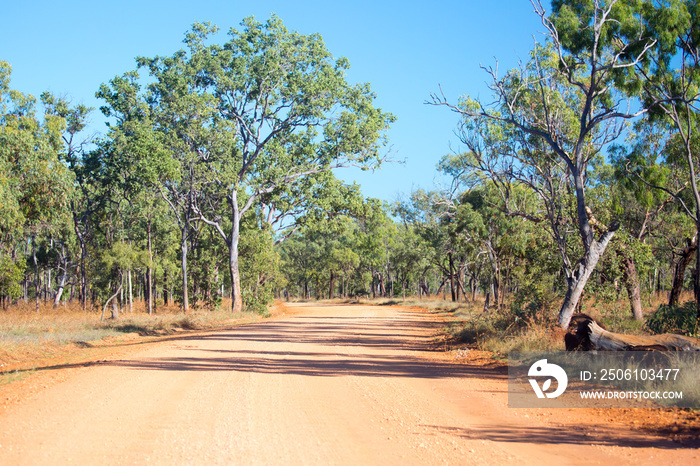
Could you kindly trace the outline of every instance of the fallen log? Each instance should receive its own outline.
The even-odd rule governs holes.
[[[700,339],[696,338],[673,334],[666,334],[646,336],[629,335],[614,333],[606,330],[604,326],[591,317],[584,314],[578,314],[573,317],[568,332],[564,338],[567,351],[584,351],[593,350],[616,351],[700,351]]]

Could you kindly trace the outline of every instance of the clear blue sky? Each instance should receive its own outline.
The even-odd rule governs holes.
[[[192,23],[210,21],[220,27],[219,40],[226,40],[225,30],[238,26],[243,18],[253,15],[262,22],[273,13],[277,14],[289,29],[305,33],[320,33],[332,55],[348,57],[351,65],[349,79],[354,82],[369,82],[377,95],[377,106],[396,115],[397,120],[388,134],[393,158],[404,160],[405,164],[389,164],[373,174],[350,169],[337,174],[347,181],[358,180],[365,195],[392,201],[416,188],[433,189],[437,174],[435,167],[441,157],[459,147],[454,132],[458,117],[444,108],[423,104],[441,86],[450,101],[456,102],[460,95],[490,97],[485,84],[488,78],[479,65],[494,65],[497,57],[500,71],[504,72],[526,58],[535,38],[543,40],[539,32],[543,29],[528,0],[448,0],[416,1],[363,0],[345,1],[222,0],[174,1],[125,0],[115,2],[91,1],[26,1],[4,2],[0,23],[0,59],[9,62],[13,69],[10,85],[13,89],[38,96],[45,90],[97,108],[102,104],[94,96],[100,84],[135,67],[135,56],[170,55],[183,46],[182,39]],[[105,122],[97,109],[92,115],[92,128],[103,133]]]

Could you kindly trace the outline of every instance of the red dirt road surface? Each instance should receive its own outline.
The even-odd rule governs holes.
[[[537,410],[507,408],[506,370],[462,362],[449,353],[434,351],[435,337],[444,324],[433,314],[387,306],[290,305],[291,315],[221,331],[183,335],[123,352],[92,366],[73,368],[50,368],[35,377],[51,372],[65,374],[0,410],[0,464],[319,464],[422,465],[433,464],[700,464],[699,450],[650,433],[594,417],[588,410]]]

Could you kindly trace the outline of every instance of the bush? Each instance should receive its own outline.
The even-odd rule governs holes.
[[[267,289],[267,290],[262,289],[258,290],[251,290],[246,288],[241,291],[241,295],[244,305],[245,312],[253,312],[267,318],[269,315],[268,305],[273,302],[273,297],[272,290]]]
[[[485,336],[492,335],[497,332],[492,323],[489,319],[478,317],[467,320],[463,323],[463,325],[453,330],[454,337],[459,341],[470,344],[478,344],[481,338]]]
[[[663,333],[673,333],[692,336],[698,335],[698,319],[696,305],[692,300],[682,305],[671,306],[661,305],[646,321],[646,326],[653,332],[658,334]]]
[[[7,296],[11,299],[16,299],[20,297],[22,293],[22,289],[20,285],[23,274],[23,270],[19,263],[17,263],[6,257],[0,256],[0,296]]]
[[[275,289],[284,286],[284,279],[280,269],[280,260],[278,252],[274,248],[274,239],[269,225],[262,230],[254,222],[246,228],[241,236],[239,245],[241,261],[241,295],[245,309],[249,312],[254,312],[264,316],[268,315],[267,306],[273,302]]]
[[[452,332],[455,339],[464,343],[473,344],[480,349],[503,355],[511,351],[537,351],[559,350],[562,346],[561,336],[547,317],[543,316],[540,307],[527,308],[533,312],[527,312],[523,315],[520,307],[509,308],[503,308],[495,312],[483,313],[468,318],[460,325],[453,328]]]
[[[515,294],[512,302],[510,306],[510,312],[515,320],[520,320],[527,324],[552,324],[560,298],[558,294],[545,284],[529,283],[521,287]]]

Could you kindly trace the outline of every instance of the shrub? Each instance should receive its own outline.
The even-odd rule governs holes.
[[[534,283],[529,283],[521,287],[515,294],[512,302],[510,306],[510,312],[515,320],[519,320],[529,324],[545,324],[552,323],[555,315],[557,307],[560,301],[559,296],[550,286]]]
[[[663,333],[673,333],[693,336],[698,334],[698,319],[696,305],[692,300],[682,305],[672,306],[662,305],[646,320],[646,326],[653,332],[658,334]]]

